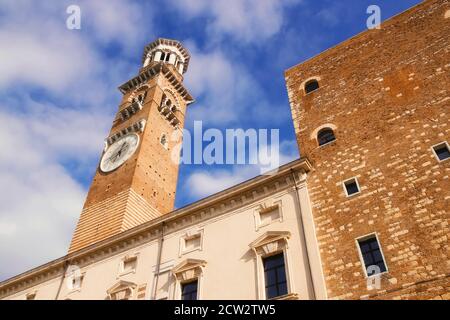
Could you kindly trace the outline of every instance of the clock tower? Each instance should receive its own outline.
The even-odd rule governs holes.
[[[73,252],[160,216],[173,211],[177,181],[181,140],[187,106],[194,101],[183,84],[183,75],[187,70],[190,57],[189,53],[178,41],[160,38],[145,47],[142,62],[142,67],[137,75],[119,87],[123,96],[109,134],[105,141],[105,146],[70,245],[69,252]]]

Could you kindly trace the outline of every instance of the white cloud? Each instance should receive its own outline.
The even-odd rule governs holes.
[[[121,0],[105,1],[34,1],[18,0],[14,1],[1,1],[0,12],[0,40],[4,45],[0,51],[0,110],[0,259],[2,263],[0,278],[5,278],[65,254],[84,201],[86,190],[75,178],[78,170],[90,174],[96,163],[120,97],[116,88],[130,76],[136,73],[138,66],[130,64],[128,57],[141,54],[142,46],[136,44],[150,33],[142,32],[143,18],[147,27],[151,26],[152,12],[143,12],[139,3]],[[82,30],[67,30],[66,25],[68,4],[80,4],[82,15]],[[112,55],[104,48],[112,43],[119,50]],[[69,173],[65,165],[71,168]]]
[[[10,3],[1,8],[2,19],[0,23],[0,41],[6,44],[0,52],[0,88],[11,90],[28,85],[46,90],[53,95],[67,99],[72,99],[74,103],[102,103],[119,93],[114,89],[137,71],[137,66],[132,66],[126,57],[130,55],[137,56],[141,54],[142,47],[136,44],[148,34],[141,32],[141,26],[137,21],[141,20],[143,14],[136,3],[121,0],[107,1],[78,1],[77,3],[81,8],[81,30],[70,30],[66,28],[66,20],[68,16],[65,10],[71,1],[62,1],[55,4],[53,0],[36,2],[19,0],[15,6]],[[101,51],[111,42],[119,44],[120,51],[111,58]],[[151,25],[151,14],[146,14],[146,25]]]
[[[241,166],[233,168],[231,171],[227,170],[218,170],[210,171],[202,170],[192,173],[187,180],[187,186],[189,191],[189,195],[193,198],[202,198],[226,189],[257,175],[257,170],[256,166]]]
[[[185,192],[190,196],[192,200],[200,199],[226,189],[244,181],[257,176],[265,172],[265,165],[259,164],[257,165],[240,165],[230,166],[230,170],[222,169],[214,169],[210,170],[202,169],[195,171],[188,177],[185,189],[189,191]],[[284,140],[279,145],[279,164],[280,166],[298,158],[298,150],[296,141]],[[261,154],[258,159],[262,159]],[[258,152],[262,152],[260,148]],[[254,157],[254,155],[250,155],[250,157]]]
[[[199,101],[190,107],[187,116],[189,120],[201,120],[210,125],[227,125],[247,120],[258,119],[259,124],[277,124],[284,120],[289,119],[289,107],[283,106],[288,113],[274,112],[279,109],[269,103],[263,90],[245,64],[227,57],[220,48],[202,51],[191,41],[187,40],[183,42],[190,52],[192,57],[185,80],[186,86]]]
[[[121,44],[122,48],[125,48],[134,54],[136,53],[137,45],[143,36],[149,36],[148,30],[154,31],[152,23],[154,10],[153,12],[150,7],[143,11],[142,5],[137,2],[122,0],[86,0],[78,2],[82,13],[82,27],[93,31],[92,36],[100,43],[117,42]],[[142,28],[142,23],[145,19],[145,29]]]
[[[208,120],[212,123],[227,123],[235,120],[238,113],[239,104],[236,103],[240,98],[240,86],[246,86],[249,81],[248,77],[235,69],[229,60],[225,57],[221,51],[217,50],[207,53],[200,52],[193,44],[188,42],[187,45],[191,53],[192,57],[189,68],[185,81],[186,85],[192,92],[195,97],[203,97],[202,101],[202,105],[197,104],[190,108],[188,117],[198,120]]]
[[[292,161],[299,158],[299,150],[298,145],[296,140],[283,140],[280,144],[280,165],[282,165]]]
[[[257,42],[271,37],[279,31],[283,23],[283,17],[285,10],[294,4],[300,2],[300,0],[218,0],[212,1],[208,0],[172,0],[170,4],[180,11],[180,14],[189,19],[206,16],[210,22],[208,26],[211,35],[211,39],[217,39],[224,35],[230,35],[238,40],[246,42]]]
[[[0,42],[9,43],[0,50],[0,86],[2,87],[17,86],[21,86],[29,84],[36,85],[46,89],[59,91],[70,89],[69,85],[75,81],[81,79],[89,73],[95,66],[96,59],[94,55],[86,45],[86,44],[76,37],[65,36],[54,32],[50,35],[43,37],[37,34],[31,34],[27,31],[16,31],[8,29],[2,29],[0,32]]]
[[[5,221],[0,221],[0,237],[5,236],[10,236],[16,233],[17,227],[17,225],[16,224]]]
[[[2,151],[0,155],[0,193],[2,197],[0,204],[0,255],[3,262],[0,278],[8,277],[64,254],[70,238],[70,229],[74,224],[81,208],[84,192],[62,167],[53,161],[48,161],[51,156],[48,149],[39,147],[35,142],[43,138],[29,133],[26,125],[19,119],[0,113],[0,126],[1,134],[0,147]]]
[[[92,167],[100,152],[108,121],[101,114],[93,114],[89,111],[64,110],[48,105],[44,105],[25,99],[28,114],[8,112],[4,105],[0,105],[0,151],[0,193],[2,197],[0,204],[0,256],[3,260],[8,258],[9,263],[2,264],[1,279],[10,276],[65,254],[78,217],[81,211],[86,191],[60,163],[60,159],[73,162],[84,161],[86,166]]]

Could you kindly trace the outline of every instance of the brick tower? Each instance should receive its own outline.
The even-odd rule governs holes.
[[[70,245],[69,252],[75,251],[148,221],[173,210],[178,174],[179,147],[181,142],[181,130],[184,125],[186,107],[194,101],[183,85],[183,74],[187,71],[190,56],[186,49],[177,41],[166,39],[158,39],[145,47],[141,68],[138,75],[119,87],[123,97],[109,134],[105,141],[105,147],[96,172]]]
[[[314,169],[308,176],[308,185],[329,299],[422,299],[446,297],[450,291],[449,227],[450,189],[450,165],[448,145],[450,138],[450,99],[449,95],[450,71],[449,57],[450,47],[450,5],[448,0],[428,0],[381,24],[381,29],[368,30],[305,62],[287,70],[285,76],[295,130],[301,155],[309,158]],[[375,274],[380,275],[380,283],[368,286]],[[380,268],[378,272],[368,269],[372,264]]]

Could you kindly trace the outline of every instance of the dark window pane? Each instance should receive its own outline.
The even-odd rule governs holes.
[[[195,282],[185,283],[187,284],[182,284],[182,300],[197,300],[197,293],[198,281],[193,281]]]
[[[279,282],[285,282],[286,280],[286,276],[284,268],[281,268],[277,269],[277,278]]]
[[[277,286],[275,285],[273,286],[267,287],[266,290],[267,297],[268,299],[273,298],[278,296]]]
[[[364,261],[367,266],[370,265],[372,265],[374,261],[373,260],[372,256],[370,252],[366,253],[363,256]]]
[[[370,243],[370,247],[372,250],[375,249],[379,249],[378,242],[376,241],[374,241]]]
[[[269,286],[276,284],[277,280],[276,277],[276,273],[273,271],[268,271],[270,272],[265,272],[266,281],[266,285]]]
[[[382,261],[378,263],[378,267],[380,268],[380,272],[384,272],[388,269],[386,269],[386,264],[385,266],[384,261]]]
[[[327,128],[320,131],[319,130],[318,136],[318,140],[319,146],[323,145],[327,143],[335,140],[335,136],[333,130]]]
[[[309,93],[318,89],[319,88],[319,84],[318,81],[314,80],[310,81],[305,85],[305,92],[308,93]]]
[[[376,237],[373,237],[362,241],[358,241],[363,258],[366,270],[368,275],[373,275],[378,272],[378,270],[374,269],[374,265],[375,266],[379,267],[379,272],[385,272],[387,269]],[[368,268],[372,266],[372,268]]]
[[[357,184],[354,180],[353,182],[346,183],[345,185],[347,192],[348,195],[351,195],[359,192],[359,189]]]
[[[264,261],[264,269],[267,270],[280,266],[284,265],[284,259],[283,254],[279,254],[277,255],[265,258]]]
[[[373,255],[375,263],[376,262],[378,262],[382,261],[382,256],[380,251],[378,250],[374,251],[373,250]]]
[[[286,276],[285,269],[284,260],[284,256],[282,253],[277,255],[269,257],[263,259],[264,268],[265,272],[265,280],[266,294],[268,299],[276,297],[282,295],[287,294]]]
[[[362,242],[360,244],[361,252],[364,253],[368,252],[370,249],[370,245],[366,243]]]
[[[435,147],[435,151],[438,157],[441,161],[446,159],[450,157],[450,152],[446,145],[441,145],[443,146]]]
[[[278,294],[279,296],[286,295],[288,293],[287,290],[287,283],[285,282],[286,283],[282,283],[279,285],[279,289]]]

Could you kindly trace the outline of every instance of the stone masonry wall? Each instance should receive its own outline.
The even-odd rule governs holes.
[[[450,4],[448,0],[428,0],[382,24],[381,30],[368,30],[317,56],[286,71],[285,75],[295,129],[301,155],[310,159],[314,169],[307,178],[329,299],[450,299],[450,264],[449,253],[450,161],[439,162],[431,150],[432,146],[444,141],[450,142]],[[368,290],[355,238],[377,232],[389,272],[382,275],[381,288],[377,290]],[[316,138],[317,129],[324,124],[335,127],[336,142],[319,147]],[[356,196],[347,198],[342,187],[342,181],[357,176],[362,192]],[[301,84],[310,77],[319,77],[320,88],[306,96]]]

